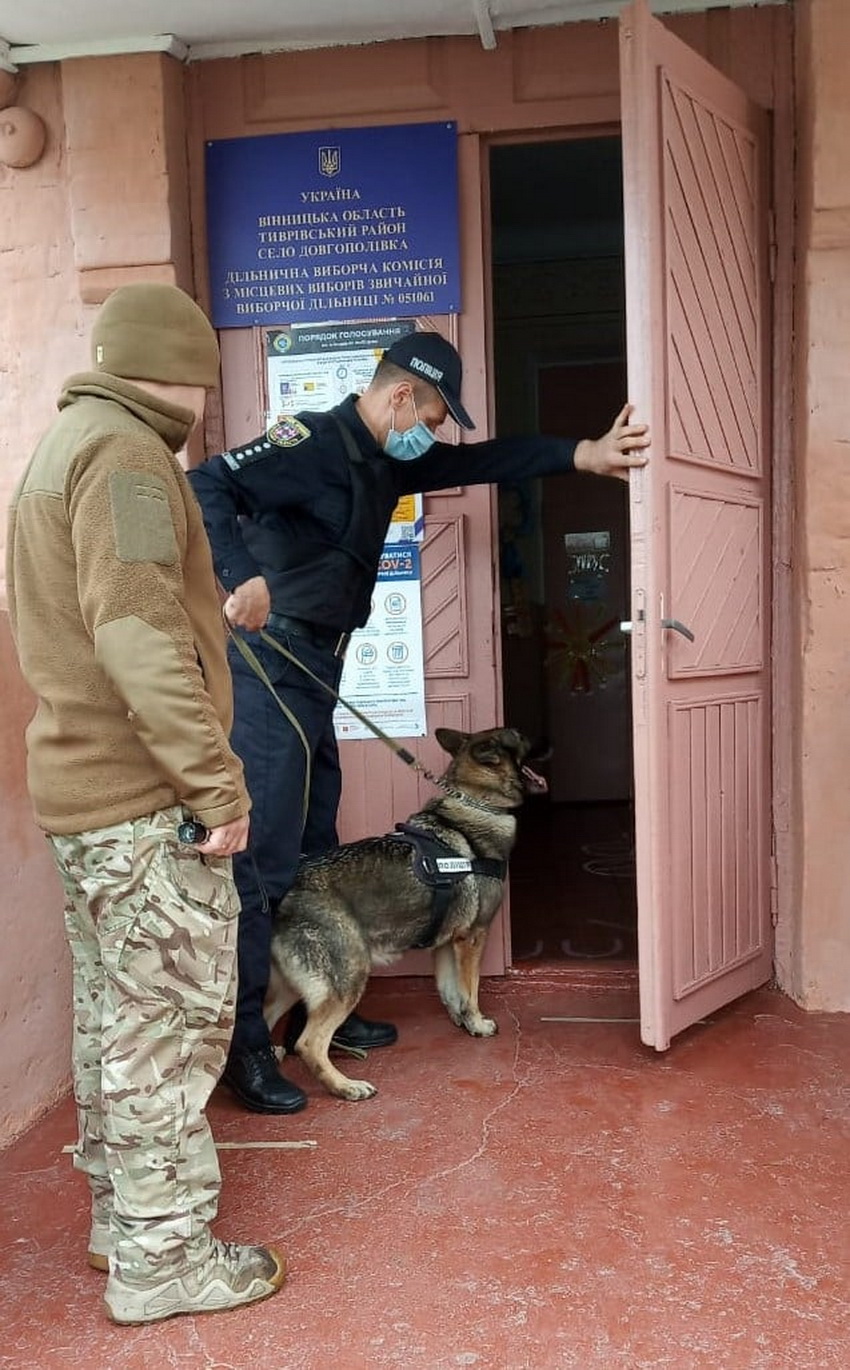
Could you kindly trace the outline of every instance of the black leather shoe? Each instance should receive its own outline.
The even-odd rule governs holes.
[[[357,1051],[361,1051],[391,1045],[397,1041],[398,1035],[396,1027],[390,1023],[369,1021],[352,1012],[342,1023],[332,1038],[331,1046]],[[303,1002],[298,1002],[292,1008],[288,1016],[284,1039],[286,1053],[292,1054],[306,1021],[306,1012]]]
[[[279,1071],[277,1058],[272,1046],[249,1050],[244,1049],[231,1053],[221,1078],[246,1108],[255,1112],[267,1114],[292,1114],[305,1108],[308,1102],[307,1095],[296,1085],[282,1076]]]

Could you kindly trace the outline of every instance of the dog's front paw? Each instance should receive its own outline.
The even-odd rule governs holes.
[[[338,1091],[338,1096],[349,1101],[358,1101],[370,1098],[377,1094],[377,1088],[368,1081],[349,1079]]]
[[[479,1037],[489,1037],[495,1035],[498,1031],[498,1025],[495,1020],[476,1015],[474,1016],[464,1017],[462,1025],[471,1035]]]

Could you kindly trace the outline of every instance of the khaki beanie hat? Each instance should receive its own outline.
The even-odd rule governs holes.
[[[98,314],[92,330],[92,360],[96,369],[124,379],[207,387],[217,384],[219,377],[219,351],[215,331],[199,306],[179,287],[161,283],[138,283],[120,287],[107,297]]]

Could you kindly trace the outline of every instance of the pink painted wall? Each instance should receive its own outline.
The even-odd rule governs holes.
[[[95,305],[116,283],[139,278],[172,280],[192,290],[182,66],[156,54],[108,60],[83,60],[29,69],[16,99],[42,116],[50,133],[44,157],[30,169],[0,168],[0,473],[3,542],[7,501],[39,433],[50,423],[63,378],[88,366],[87,335]],[[33,708],[19,673],[10,638],[4,585],[0,584],[0,675],[4,705],[0,719],[0,869],[4,870],[0,898],[0,1027],[0,1144],[12,1137],[70,1087],[70,974],[63,933],[60,886],[43,837],[33,822],[25,781],[24,731]]]
[[[0,1042],[0,1142],[13,1135],[69,1087],[70,976],[63,935],[60,887],[45,841],[33,822],[25,782],[24,729],[32,711],[31,698],[19,675],[10,640],[4,595],[0,612],[0,677],[3,705],[0,715],[0,868],[3,872],[0,900]],[[85,361],[84,316],[76,286],[69,218],[61,86],[58,68],[50,66],[28,71],[19,93],[19,102],[43,116],[49,134],[43,159],[26,171],[0,167],[0,248],[0,319],[0,503],[4,514],[1,537],[5,542],[5,508],[29,450],[52,416],[61,379]]]
[[[847,398],[850,381],[850,159],[847,154],[847,131],[850,126],[850,85],[847,80],[847,60],[850,53],[850,8],[844,0],[797,0],[797,48],[799,209],[796,379],[798,527],[796,568],[800,657],[795,801],[799,827],[799,859],[792,891],[800,915],[793,920],[794,936],[789,950],[786,987],[805,1007],[850,1010],[850,791],[847,778],[850,761],[850,633],[847,626],[850,591],[850,411]]]

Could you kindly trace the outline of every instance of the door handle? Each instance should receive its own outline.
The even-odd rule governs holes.
[[[676,619],[662,619],[661,624],[662,628],[674,630],[680,633],[692,642],[696,640],[692,631],[680,621]],[[624,634],[631,634],[633,630],[633,625],[631,620],[625,620],[619,622],[619,630]]]
[[[661,621],[662,628],[666,629],[675,630],[692,642],[695,641],[694,633],[685,625],[677,619],[669,618],[663,618]]]

